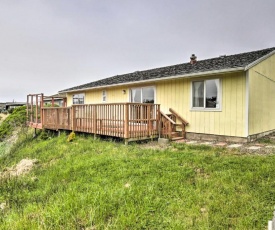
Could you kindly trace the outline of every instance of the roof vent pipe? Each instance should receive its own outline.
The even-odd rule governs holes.
[[[197,62],[197,58],[195,54],[192,54],[190,58],[190,64],[195,64]]]

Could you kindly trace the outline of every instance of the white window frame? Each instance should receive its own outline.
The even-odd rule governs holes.
[[[193,111],[222,111],[222,80],[219,78],[213,78],[209,79],[198,79],[191,81],[191,85],[190,104],[190,110]],[[208,80],[219,80],[218,89],[218,93],[217,97],[218,99],[219,108],[206,108],[206,99],[205,101],[206,95],[206,86],[205,82]],[[203,82],[204,86],[204,100],[203,98],[204,106],[202,107],[193,107],[193,83],[196,82]]]
[[[143,93],[142,89],[149,88],[153,88],[154,92],[154,103],[152,104],[156,104],[156,87],[154,86],[146,86],[142,87],[138,87],[130,88],[129,93],[129,102],[133,102],[131,101],[132,97],[131,99],[132,95],[132,90],[137,89],[141,89],[141,98],[143,98],[142,91]],[[143,103],[142,101],[141,103]]]
[[[78,103],[74,103],[74,97],[77,96],[83,96],[83,103],[79,103],[81,104],[85,104],[85,93],[76,93],[78,94],[73,94],[72,97],[72,102],[73,106],[75,104],[80,104]]]
[[[107,92],[108,91],[104,90],[102,92],[102,102],[107,102]]]

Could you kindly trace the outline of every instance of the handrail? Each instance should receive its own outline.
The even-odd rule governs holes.
[[[177,123],[174,121],[161,111],[160,110],[161,115],[167,119],[168,121],[174,125]]]
[[[179,119],[184,125],[188,125],[190,123],[188,122],[183,118],[176,112],[171,108],[169,108],[169,111]]]

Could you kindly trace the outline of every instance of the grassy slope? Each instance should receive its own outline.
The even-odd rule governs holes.
[[[27,131],[22,127],[25,127],[26,123],[26,106],[21,106],[13,110],[12,114],[0,114],[0,156],[8,152],[13,143],[16,139],[17,134],[14,133],[25,132]]]
[[[7,202],[9,207],[0,213],[0,229],[145,229],[265,229],[267,222],[272,216],[273,207],[275,203],[275,156],[257,156],[233,155],[234,152],[228,153],[221,149],[212,149],[207,146],[203,147],[191,147],[183,145],[175,145],[173,149],[162,151],[156,150],[142,149],[137,146],[129,146],[108,142],[102,142],[89,138],[79,137],[72,143],[66,142],[66,135],[45,141],[33,140],[24,142],[16,146],[9,156],[3,156],[0,160],[0,172],[6,167],[16,164],[23,158],[34,158],[39,159],[39,165],[29,174],[24,177],[0,181],[0,202]]]

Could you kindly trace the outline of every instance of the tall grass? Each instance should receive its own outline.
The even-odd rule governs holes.
[[[144,149],[137,145],[125,146],[119,143],[105,142],[87,137],[79,136],[72,142],[67,142],[67,136],[63,134],[59,137],[55,137],[47,140],[28,139],[15,149],[13,154],[0,157],[0,171],[17,163],[23,158],[38,159],[39,163],[28,175],[21,177],[0,179],[0,203],[6,202],[7,206],[4,210],[0,211],[0,229],[7,229],[220,229],[264,229],[272,215],[273,207],[275,203],[275,156],[238,155],[234,152],[206,146],[198,147],[190,147],[183,144],[176,144],[171,148],[164,150]]]

